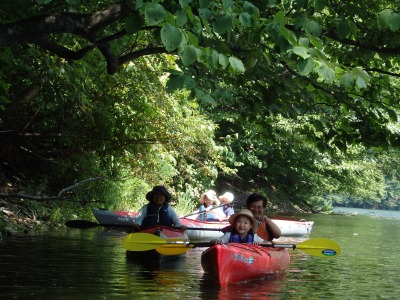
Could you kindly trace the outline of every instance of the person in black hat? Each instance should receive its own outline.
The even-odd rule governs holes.
[[[185,231],[187,227],[182,224],[177,214],[169,204],[171,200],[171,195],[164,186],[158,185],[160,186],[154,186],[152,190],[146,194],[146,198],[149,202],[140,209],[133,225],[133,230],[138,230],[148,228],[153,226],[158,225],[173,227],[180,227],[181,231]]]

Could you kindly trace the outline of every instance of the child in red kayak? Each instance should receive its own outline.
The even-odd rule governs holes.
[[[253,216],[252,212],[247,209],[244,209],[239,212],[234,214],[229,217],[229,222],[232,226],[232,230],[230,232],[226,232],[222,237],[217,240],[213,240],[210,242],[214,244],[221,243],[231,243],[229,242],[239,243],[260,244],[264,240],[255,233],[258,226],[257,221]]]

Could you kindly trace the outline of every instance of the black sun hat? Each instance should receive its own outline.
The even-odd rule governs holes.
[[[164,186],[158,185],[160,186],[154,186],[152,190],[146,194],[146,198],[149,202],[150,201],[152,200],[154,195],[158,192],[162,193],[165,197],[165,202],[168,203],[171,201],[171,195]]]

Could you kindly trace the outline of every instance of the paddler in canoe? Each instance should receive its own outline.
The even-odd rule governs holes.
[[[220,200],[221,204],[218,208],[215,209],[215,211],[222,215],[224,217],[223,221],[228,220],[229,217],[234,214],[234,212],[233,205],[231,204],[234,199],[234,195],[233,194],[229,192],[225,192],[225,193],[217,198]]]
[[[202,194],[199,200],[200,204],[201,204],[198,210],[193,213],[199,212],[199,214],[197,218],[197,220],[202,221],[221,221],[226,218],[219,212],[215,208],[220,206],[220,201],[218,200],[216,192],[213,190],[208,190],[208,191]]]
[[[177,214],[174,210],[169,204],[171,200],[171,195],[164,186],[158,185],[160,186],[154,186],[152,190],[146,194],[146,198],[149,202],[140,209],[133,225],[133,229],[137,231],[151,227],[157,225],[172,227],[180,227],[182,232],[186,231],[186,226],[182,224]]]
[[[258,245],[265,240],[260,237],[255,233],[258,227],[258,221],[254,218],[253,214],[250,210],[246,209],[242,209],[242,210],[234,214],[229,217],[229,222],[232,226],[231,231],[227,232],[221,237],[218,239],[210,241],[212,244],[231,243],[243,243],[254,244]]]
[[[254,217],[258,222],[258,227],[265,226],[266,230],[262,230],[264,234],[261,236],[266,240],[272,241],[275,238],[279,238],[281,235],[281,231],[279,227],[269,218],[263,214],[263,212],[267,204],[267,198],[262,195],[257,193],[252,193],[254,194],[249,195],[246,201],[247,210],[248,208],[252,212]]]

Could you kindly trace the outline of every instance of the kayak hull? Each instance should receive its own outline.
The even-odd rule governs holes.
[[[187,230],[187,234],[191,240],[208,240],[217,239],[223,235],[223,231],[211,231],[206,229],[222,229],[230,225],[228,221],[217,221],[205,222],[189,218],[181,217],[180,220],[184,226],[198,228],[204,228],[207,230]],[[114,211],[106,209],[92,208],[92,212],[99,223],[103,225],[130,226],[135,222],[137,213],[132,212]],[[311,232],[314,222],[312,221],[298,220],[271,219],[281,229],[281,236],[309,236]]]
[[[279,248],[265,247],[249,244],[244,244],[231,243],[223,245],[216,245],[204,251],[201,257],[201,263],[204,271],[211,277],[217,281],[221,286],[225,286],[234,283],[271,276],[275,276],[286,272],[290,263],[290,256],[288,250],[284,248]]]

